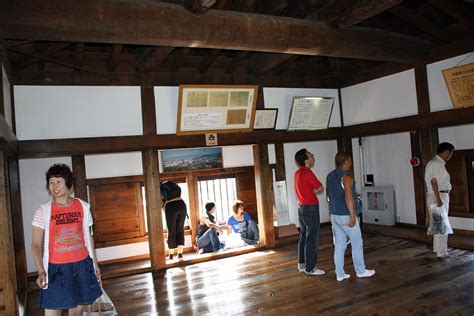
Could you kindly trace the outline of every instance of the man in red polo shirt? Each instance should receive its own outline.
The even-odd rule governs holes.
[[[324,189],[321,183],[316,176],[311,170],[315,162],[313,154],[304,148],[295,153],[295,161],[299,167],[294,176],[295,190],[299,207],[299,218],[300,230],[298,248],[299,246],[299,257],[298,270],[308,275],[322,275],[326,272],[316,267],[320,225],[319,208],[319,202],[316,194],[322,193]]]

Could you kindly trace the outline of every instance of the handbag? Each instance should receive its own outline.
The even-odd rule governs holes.
[[[437,204],[432,204],[429,206],[430,220],[430,224],[427,231],[427,235],[442,234],[453,234],[452,228],[449,222],[449,220],[445,206],[438,207]]]
[[[109,316],[114,315],[118,315],[117,311],[112,301],[105,291],[101,286],[102,291],[102,295],[95,300],[92,304],[86,306],[83,312],[83,316],[100,316],[105,315]]]

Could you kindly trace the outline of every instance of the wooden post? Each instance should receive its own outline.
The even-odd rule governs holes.
[[[279,143],[275,143],[275,148],[276,166],[275,175],[276,181],[285,181],[286,179],[285,161],[284,152],[284,144],[281,142],[277,142]]]
[[[273,201],[272,178],[271,170],[269,165],[268,150],[268,145],[266,144],[253,145],[255,179],[257,200],[257,211],[259,220],[260,240],[265,245],[270,248],[275,246],[275,238],[273,220]]]
[[[5,152],[6,148],[5,144],[1,144],[0,163],[0,255],[0,314],[5,315],[18,315],[18,306],[17,287],[15,263],[15,257],[13,240],[12,223],[10,208],[9,186],[8,186],[6,154]]]
[[[76,155],[72,157],[72,167],[74,175],[74,193],[75,197],[79,198],[85,201],[88,201],[88,197],[86,179],[85,160],[84,155]]]
[[[157,135],[156,118],[156,114],[154,93],[154,89],[153,85],[141,85],[141,105],[142,113],[143,131],[143,135]]]
[[[190,225],[192,237],[192,244],[194,245],[196,238],[197,227],[199,222],[199,204],[198,187],[198,183],[197,178],[192,172],[188,172],[186,176],[186,181],[188,189],[189,201],[188,209],[188,213],[190,217]]]
[[[162,206],[160,190],[160,185],[158,161],[158,153],[156,148],[149,148],[142,152],[144,180],[147,214],[147,218],[149,237],[149,245],[152,270],[164,269],[166,264],[165,255],[165,251],[162,216]]]

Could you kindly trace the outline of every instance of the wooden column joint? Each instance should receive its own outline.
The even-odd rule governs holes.
[[[162,212],[162,204],[160,190],[160,185],[158,161],[158,153],[156,148],[148,148],[142,152],[144,181],[147,212],[147,218],[149,237],[150,256],[152,269],[157,270],[165,268],[166,263],[165,256],[165,248],[163,231]]]
[[[257,211],[259,223],[260,237],[260,242],[270,248],[275,247],[275,238],[273,220],[273,206],[272,173],[269,165],[268,150],[268,144],[263,144],[253,145],[254,163],[255,181],[257,200]]]
[[[79,198],[85,201],[88,201],[88,196],[86,180],[85,158],[84,155],[76,155],[72,157],[72,167],[74,175],[74,193],[75,197]]]

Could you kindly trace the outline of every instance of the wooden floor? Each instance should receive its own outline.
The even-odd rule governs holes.
[[[172,268],[160,273],[147,273],[105,280],[103,286],[114,302],[120,315],[189,315],[193,314],[240,315],[268,314],[273,315],[317,314],[390,315],[474,315],[474,252],[468,250],[450,249],[451,256],[447,259],[437,259],[427,244],[397,238],[371,234],[364,234],[366,265],[377,270],[376,276],[368,279],[358,279],[355,275],[350,257],[346,257],[346,272],[351,274],[351,279],[338,283],[335,278],[333,260],[333,248],[329,227],[324,227],[322,232],[318,267],[326,270],[327,274],[321,277],[309,277],[297,271],[297,248],[294,243],[269,250],[259,251],[238,256],[181,267]],[[38,291],[29,294],[27,315],[42,315],[38,306]]]

